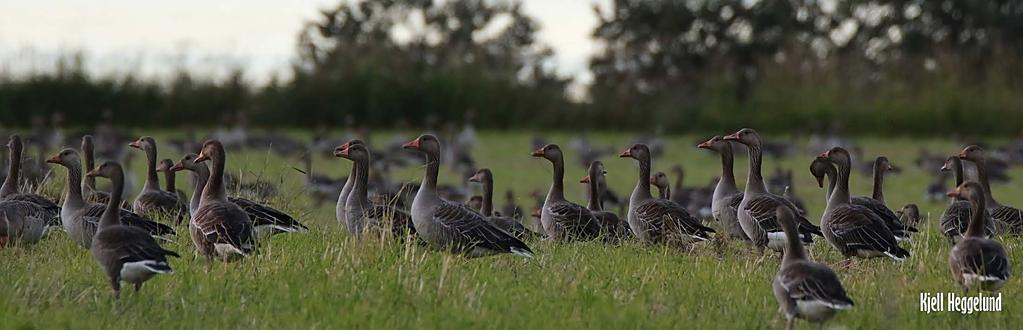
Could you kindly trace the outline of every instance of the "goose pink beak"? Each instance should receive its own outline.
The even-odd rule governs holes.
[[[129,145],[130,147],[140,149],[142,148],[142,145],[140,141],[136,140],[137,141],[130,142]]]
[[[210,158],[204,155],[205,154],[200,153],[196,158],[194,162],[199,163],[203,162],[209,159]]]
[[[59,154],[51,157],[46,160],[46,163],[51,163],[56,164],[61,162],[60,156]]]
[[[180,161],[176,163],[169,169],[172,172],[177,172],[185,169],[183,164],[182,161]]]
[[[724,136],[722,139],[726,140],[737,141],[740,139],[738,133],[738,132],[732,134]]]
[[[960,195],[960,189],[961,188],[957,187],[945,194],[950,197],[955,197]]]
[[[590,183],[591,179],[589,175],[587,175],[580,179],[580,183]]]
[[[632,157],[631,151],[631,147],[630,149],[627,149],[620,154],[619,157],[621,158]]]
[[[402,147],[406,149],[410,149],[419,150],[420,148],[420,139],[418,138],[404,144]]]
[[[545,153],[543,148],[541,148],[536,150],[531,153],[531,156],[536,157],[541,157],[545,156]]]
[[[712,149],[712,145],[710,140],[708,140],[697,145],[697,148],[704,149]]]

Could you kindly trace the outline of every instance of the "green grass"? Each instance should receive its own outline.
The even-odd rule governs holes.
[[[0,329],[61,328],[398,328],[782,328],[785,322],[771,293],[770,282],[779,264],[773,256],[760,262],[739,243],[704,243],[689,249],[637,245],[607,246],[596,242],[565,244],[528,242],[538,256],[530,261],[509,255],[469,260],[408,244],[349,239],[333,220],[333,204],[314,209],[302,194],[301,174],[291,169],[302,163],[261,152],[229,152],[229,168],[239,173],[283,181],[282,195],[271,204],[297,215],[314,230],[304,235],[280,235],[266,241],[259,255],[237,263],[215,264],[207,273],[202,261],[193,258],[193,247],[183,226],[175,243],[167,245],[185,257],[171,261],[176,273],[149,281],[139,295],[126,289],[120,301],[113,300],[104,276],[90,254],[59,233],[34,246],[0,249]],[[952,313],[925,314],[918,311],[920,292],[958,292],[946,266],[949,247],[930,220],[907,247],[914,255],[901,265],[883,259],[861,260],[844,269],[836,265],[842,259],[831,246],[819,240],[810,253],[815,260],[833,265],[857,305],[853,310],[839,314],[830,324],[849,328],[1014,328],[1023,320],[1018,276],[1003,289],[1003,312],[967,315]],[[493,168],[498,196],[506,189],[515,190],[523,207],[533,206],[525,192],[548,188],[551,170],[547,162],[527,156],[530,134],[485,132],[475,153],[480,166]],[[920,203],[924,214],[935,220],[945,205],[922,202],[923,189],[932,177],[911,164],[921,144],[944,154],[959,151],[951,140],[862,139],[868,155],[884,154],[905,170],[886,182],[888,204],[895,209],[908,202]],[[666,155],[654,161],[655,170],[684,162],[690,184],[704,184],[719,172],[717,156],[694,147],[701,136],[672,137]],[[806,170],[812,157],[807,154],[783,161],[767,159],[765,174],[780,166],[795,169],[798,193],[807,202],[812,221],[818,222],[824,196]],[[633,160],[605,158],[611,187],[625,196],[631,190],[637,175]],[[1004,203],[1023,207],[1023,187],[1014,183],[995,186],[995,196]],[[348,161],[317,157],[315,171],[338,176],[348,171]],[[569,198],[582,203],[582,185],[572,184],[585,173],[577,165],[568,166]],[[622,150],[629,139],[624,134],[602,134],[593,138]],[[1018,239],[1001,239],[1014,261],[1023,260],[1023,248]],[[853,193],[869,194],[869,177],[854,172]],[[417,181],[422,175],[420,167],[395,171],[395,180]],[[63,170],[43,189],[50,194],[63,188]],[[460,180],[445,166],[440,180],[453,183]],[[738,159],[735,167],[740,180],[745,177],[745,157]],[[567,135],[547,135],[556,142],[567,143]],[[136,160],[131,166],[141,178],[142,163]],[[1013,169],[1014,178],[1023,178],[1023,170]],[[165,149],[161,157],[179,158]],[[187,188],[188,181],[179,177],[179,186]]]

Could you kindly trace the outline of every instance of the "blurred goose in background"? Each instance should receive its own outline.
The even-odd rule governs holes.
[[[630,198],[628,217],[629,227],[635,236],[642,242],[649,243],[668,242],[687,243],[710,240],[713,229],[703,226],[700,220],[695,218],[688,213],[683,206],[666,199],[653,199],[650,193],[650,183],[651,155],[647,146],[640,144],[636,144],[623,152],[619,157],[635,159],[638,164],[639,179]]]
[[[440,198],[437,191],[437,182],[440,165],[441,145],[434,135],[425,134],[405,144],[404,148],[414,150],[426,155],[426,167],[422,183],[413,201],[411,211],[412,219],[418,235],[436,249],[445,250],[471,257],[478,257],[502,253],[510,253],[529,258],[533,257],[533,253],[527,245],[513,236],[495,227],[480,214],[463,205],[445,200]]]
[[[184,200],[179,200],[177,193],[162,190],[160,186],[157,170],[157,148],[155,140],[151,137],[145,136],[129,144],[130,147],[144,151],[146,155],[147,173],[145,184],[133,203],[133,211],[141,215],[149,217],[160,216],[168,216],[176,219],[176,224],[180,224],[187,213],[187,206]]]
[[[577,164],[587,169],[593,161],[596,161],[612,153],[612,149],[608,147],[599,147],[591,143],[589,139],[584,135],[576,135],[569,140],[569,147],[576,156]]]
[[[949,204],[942,213],[940,220],[940,228],[945,237],[953,244],[959,241],[966,231],[971,218],[972,210],[972,205],[965,199],[955,195],[950,200]],[[964,174],[962,161],[956,154],[949,157],[941,168],[942,172],[952,172],[954,178],[955,186],[958,187],[964,183]],[[983,234],[988,237],[993,236],[996,231],[994,221],[991,217],[989,210],[983,210],[984,224],[985,230]]]
[[[650,176],[649,180],[651,185],[657,188],[658,192],[658,198],[660,199],[671,200],[672,195],[671,193],[671,189],[669,186],[669,181],[666,174],[663,172],[656,172]]]
[[[559,146],[555,144],[549,144],[531,153],[532,157],[544,158],[552,164],[553,170],[553,177],[551,185],[544,202],[541,213],[541,221],[544,231],[549,238],[556,241],[583,240],[592,240],[598,236],[601,229],[598,221],[589,210],[575,203],[566,200],[564,196],[564,156]]]
[[[724,229],[729,238],[747,241],[749,240],[738,221],[737,212],[744,195],[742,191],[738,190],[735,180],[733,168],[734,164],[734,156],[731,142],[725,140],[720,136],[715,136],[697,146],[698,148],[712,150],[720,155],[722,163],[722,173],[713,190],[711,206],[712,215]]]
[[[900,210],[896,212],[899,217],[900,221],[908,226],[916,227],[920,226],[922,220],[918,205],[910,203],[903,206]]]
[[[120,206],[123,193],[123,181],[124,173],[119,163],[107,162],[85,175],[91,177],[103,177],[111,180],[113,188],[110,199],[104,209],[99,221],[95,236],[92,240],[90,251],[108,276],[116,300],[120,294],[120,282],[124,281],[133,284],[136,292],[140,290],[144,282],[159,274],[168,274],[173,272],[167,261],[167,256],[180,257],[176,252],[164,249],[144,230],[135,227],[123,225],[120,218]]]
[[[5,201],[18,201],[27,203],[33,206],[31,209],[22,207],[21,213],[27,216],[38,217],[44,220],[46,227],[55,227],[60,226],[60,216],[61,209],[56,203],[41,195],[33,193],[26,193],[20,192],[19,186],[23,145],[21,138],[17,135],[11,135],[7,144],[9,161],[7,175],[0,189],[0,200]],[[28,224],[34,224],[34,222],[29,222]],[[10,216],[15,217],[12,213]]]
[[[848,296],[836,273],[826,265],[808,260],[806,253],[800,241],[800,237],[794,215],[790,207],[778,207],[775,216],[787,237],[780,268],[773,281],[773,292],[787,320],[787,329],[793,329],[795,319],[804,319],[814,323],[822,323],[832,318],[838,311],[852,308],[854,304],[853,300]]]
[[[286,213],[275,208],[245,198],[231,196],[226,199],[239,207],[249,216],[257,236],[261,237],[284,233],[307,231],[308,228]],[[186,154],[183,158],[169,168],[171,173],[183,170],[192,171],[192,177],[195,187],[189,203],[189,213],[194,218],[202,200],[202,194],[210,176],[210,171],[208,165],[196,163],[197,154]]]
[[[949,260],[951,270],[955,279],[964,290],[978,289],[986,291],[996,291],[1003,287],[1011,273],[1011,267],[1008,255],[1000,243],[986,237],[984,226],[986,219],[983,213],[987,200],[982,185],[975,182],[967,182],[950,191],[949,195],[957,198],[966,199],[971,206],[970,224],[962,239],[957,242],[950,253]]]
[[[80,158],[77,152],[72,149],[65,149],[50,158],[46,162],[61,165],[67,169],[67,181],[65,185],[63,204],[60,213],[60,221],[71,240],[77,243],[82,247],[87,248],[91,247],[91,243],[99,224],[100,218],[107,207],[103,204],[87,202],[82,194],[82,167]],[[175,236],[175,230],[167,225],[161,224],[122,208],[119,217],[122,224],[140,228],[155,238],[165,240]]]
[[[499,214],[494,214],[493,207],[493,174],[488,168],[483,168],[478,170],[469,180],[471,182],[481,183],[483,191],[481,198],[481,204],[480,213],[484,216],[494,225],[500,229],[515,236],[516,238],[521,239],[535,236],[534,233],[525,228],[518,220],[512,217]]]
[[[505,203],[501,209],[501,213],[507,216],[517,219],[521,220],[523,213],[523,208],[518,205],[516,201],[516,197],[514,191],[509,188],[505,193]]]
[[[1023,234],[1023,214],[1020,210],[1010,206],[1003,205],[994,198],[990,188],[989,164],[986,157],[983,149],[976,145],[970,145],[963,149],[959,154],[959,158],[973,163],[976,167],[980,185],[982,185],[986,207],[995,223],[996,233],[1001,233],[1003,230],[1017,237]]]

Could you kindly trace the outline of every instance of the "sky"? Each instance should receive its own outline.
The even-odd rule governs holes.
[[[241,67],[251,79],[262,81],[284,72],[294,55],[297,34],[305,22],[316,17],[320,9],[334,6],[339,0],[187,0],[165,1],[139,0],[9,0],[0,2],[0,71],[15,73],[50,68],[59,54],[80,51],[86,55],[90,70],[103,73],[134,72],[149,76],[164,74],[185,67],[194,72],[216,75]],[[591,8],[596,3],[606,8],[611,0],[523,0],[524,10],[540,23],[539,39],[557,52],[553,65],[559,73],[576,78],[577,85],[588,83],[591,78],[587,69],[587,58],[598,47],[589,37],[596,21]]]

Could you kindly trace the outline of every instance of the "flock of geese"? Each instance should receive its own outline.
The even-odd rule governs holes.
[[[718,226],[710,227],[673,197],[664,173],[651,174],[651,147],[640,142],[621,152],[620,157],[633,159],[638,165],[638,177],[623,218],[604,207],[608,187],[603,162],[591,159],[585,178],[589,202],[585,207],[567,200],[564,192],[565,156],[557,144],[546,144],[532,152],[532,156],[548,160],[553,168],[552,183],[540,209],[535,212],[543,228],[532,229],[493,208],[493,172],[480,168],[467,180],[481,184],[484,192],[478,208],[444,198],[437,184],[442,154],[440,139],[427,133],[400,146],[425,155],[425,173],[409,207],[368,196],[372,158],[367,144],[355,138],[335,148],[334,155],[353,162],[351,175],[337,187],[336,220],[356,238],[369,232],[416,240],[437,249],[472,258],[505,253],[532,258],[535,252],[523,241],[539,238],[559,242],[601,239],[610,242],[632,239],[643,243],[688,245],[711,240],[740,240],[761,256],[766,248],[782,254],[780,268],[773,282],[773,291],[791,327],[797,318],[821,323],[855,304],[829,266],[809,260],[804,245],[814,243],[814,236],[821,237],[847,258],[890,258],[899,262],[911,256],[900,244],[917,232],[918,210],[910,203],[897,214],[886,205],[881,187],[884,173],[894,169],[885,156],[873,161],[874,189],[872,196],[850,196],[849,183],[852,164],[849,150],[833,146],[810,162],[810,171],[822,188],[827,180],[827,206],[817,226],[791,196],[769,192],[761,171],[764,142],[756,131],[745,127],[733,134],[714,137],[696,146],[720,154],[721,172],[710,201],[710,213]],[[214,260],[233,261],[256,253],[259,240],[281,233],[303,232],[309,229],[284,212],[246,198],[229,196],[225,176],[226,155],[224,143],[214,138],[203,143],[198,154],[186,154],[178,161],[158,160],[156,140],[142,136],[128,145],[144,152],[147,168],[144,186],[126,210],[124,168],[114,160],[95,165],[93,137],[83,136],[80,152],[68,147],[45,161],[66,168],[67,182],[61,206],[39,194],[20,191],[19,182],[23,144],[16,134],[8,141],[10,165],[0,193],[0,246],[31,244],[43,239],[51,228],[62,228],[77,245],[89,249],[107,275],[116,298],[124,281],[138,289],[152,276],[173,272],[167,258],[180,255],[161,246],[185,220],[197,253],[206,259],[207,268]],[[984,151],[974,144],[947,158],[942,170],[952,172],[957,187],[946,193],[953,198],[941,218],[941,230],[954,246],[948,259],[955,281],[965,290],[998,291],[1009,279],[1011,266],[1006,251],[994,237],[1018,237],[1023,231],[1020,210],[998,203],[991,194]],[[749,153],[749,172],[744,190],[738,188],[733,171],[735,147],[741,145]],[[174,174],[185,169],[191,173],[196,190],[189,198],[174,186]],[[964,178],[963,161],[976,165],[976,177]],[[96,188],[96,178],[109,179],[111,190],[107,193]],[[164,174],[166,185],[161,188],[159,174]],[[658,197],[651,193],[652,185],[658,188]],[[153,219],[168,219],[167,224]]]

